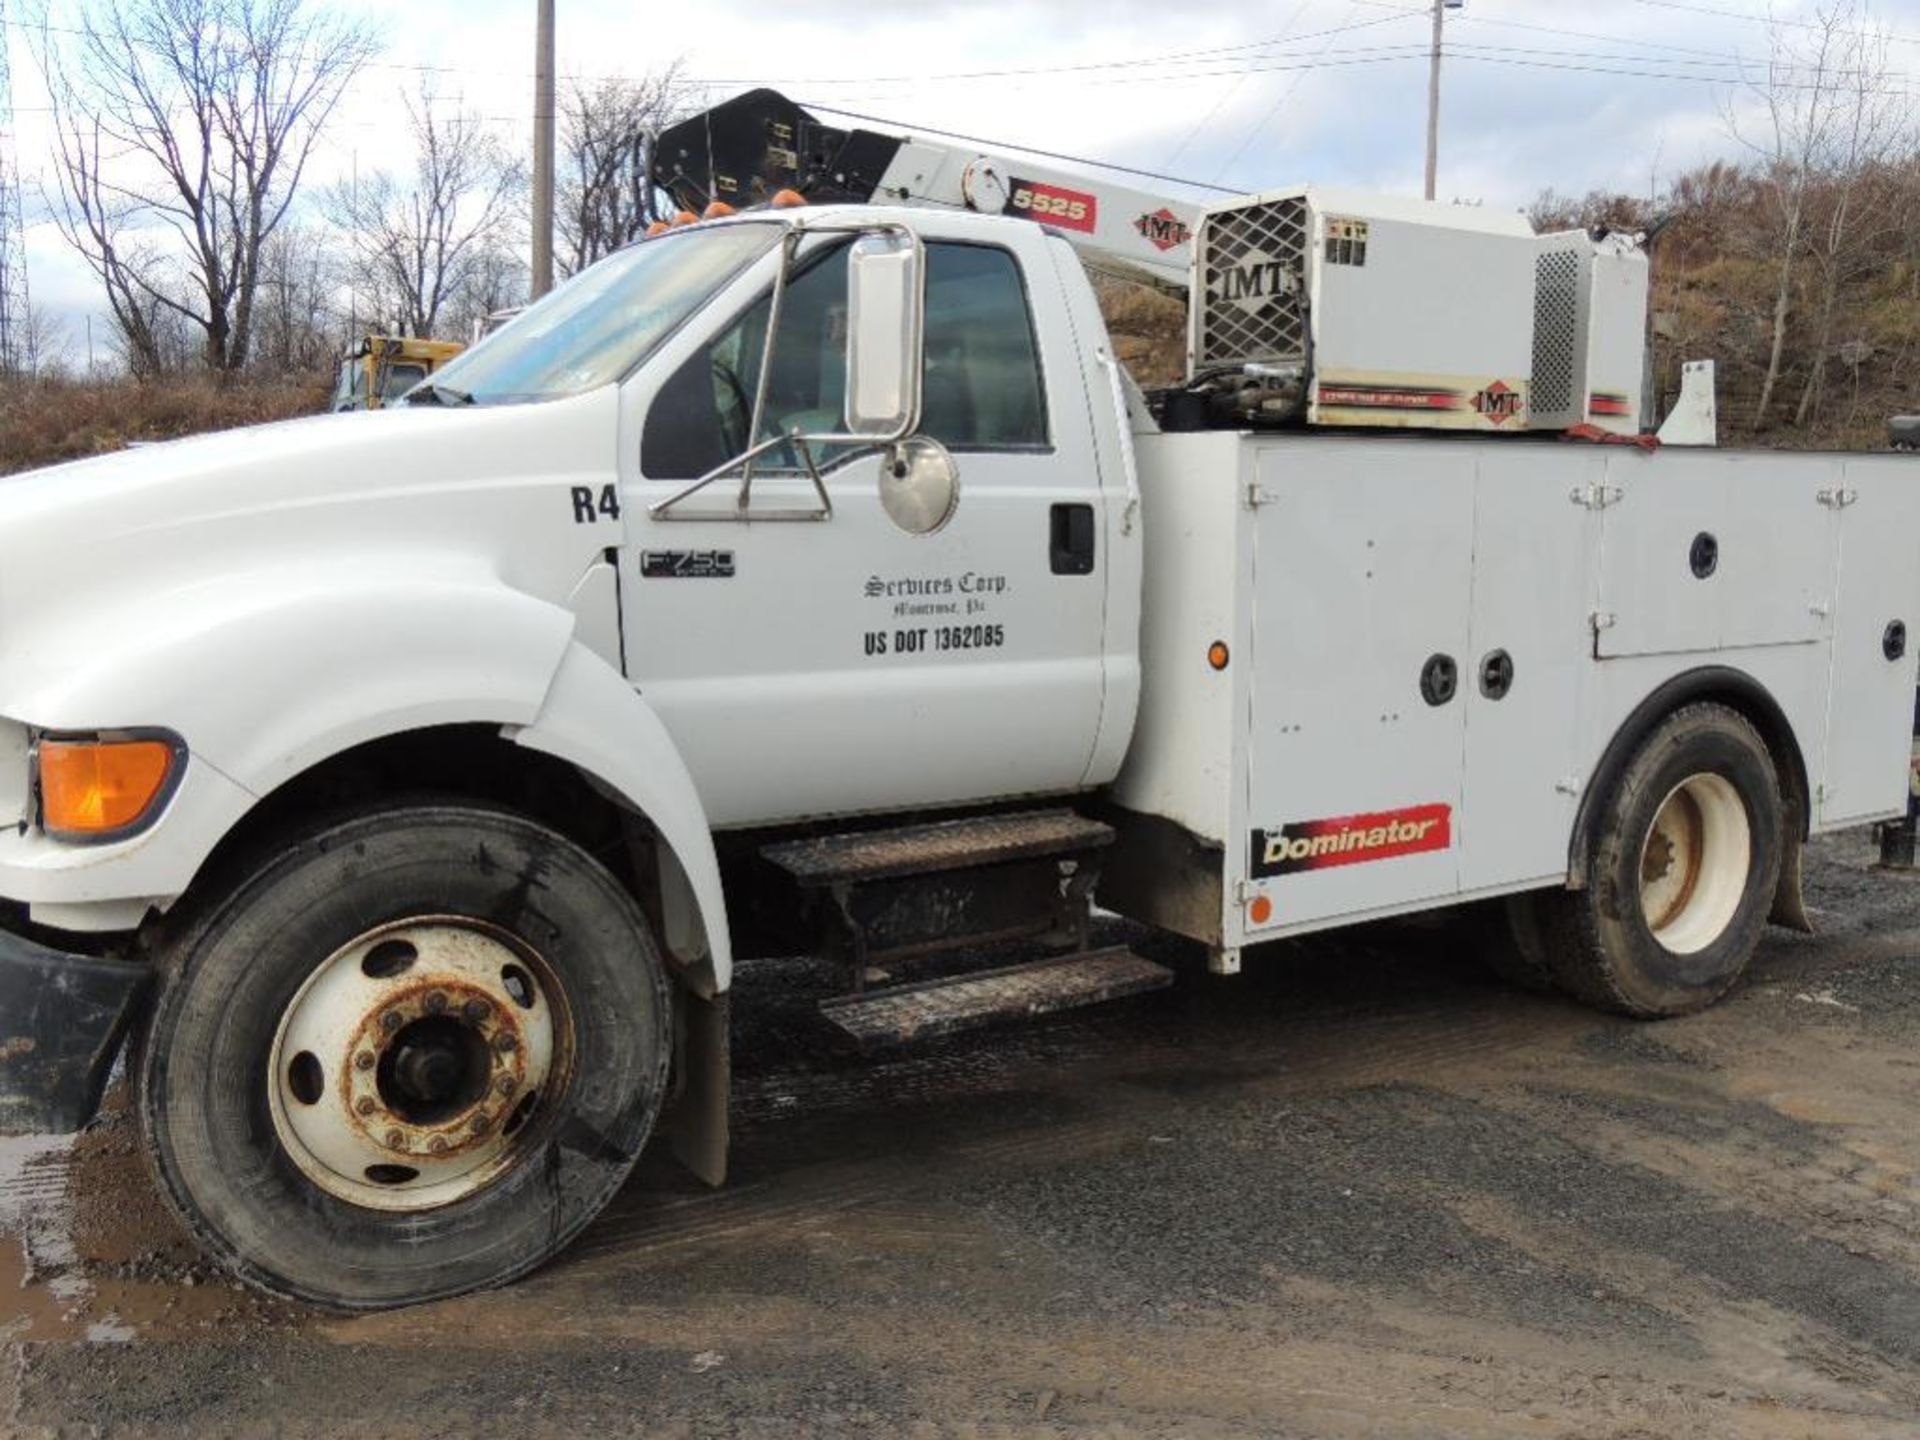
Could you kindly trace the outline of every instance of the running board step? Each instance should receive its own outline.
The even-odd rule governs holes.
[[[902,877],[1087,851],[1111,845],[1115,833],[1111,826],[1062,809],[973,817],[927,824],[788,841],[766,847],[761,853],[805,888],[861,884]]]
[[[1007,1019],[1030,1018],[1165,988],[1174,981],[1174,972],[1118,946],[942,979],[890,987],[821,1002],[820,1012],[854,1039],[862,1049],[877,1049],[945,1035]]]

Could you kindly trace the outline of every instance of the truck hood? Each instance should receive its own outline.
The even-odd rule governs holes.
[[[32,675],[40,680],[170,611],[178,624],[216,604],[244,604],[248,588],[284,586],[290,577],[364,572],[371,565],[390,575],[435,573],[503,583],[552,603],[563,604],[588,564],[622,538],[620,521],[603,515],[579,524],[571,494],[581,486],[596,495],[615,479],[618,391],[609,387],[556,402],[498,407],[397,407],[377,412],[318,416],[149,446],[0,479],[0,715]]]

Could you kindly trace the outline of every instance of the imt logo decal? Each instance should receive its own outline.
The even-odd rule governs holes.
[[[1166,206],[1154,212],[1140,215],[1133,223],[1135,230],[1146,240],[1163,253],[1187,243],[1191,237],[1191,228]]]
[[[1451,843],[1451,806],[1444,804],[1429,804],[1396,810],[1290,823],[1275,831],[1255,829],[1252,834],[1250,874],[1259,878],[1381,860],[1424,852],[1449,850]]]
[[[1218,299],[1256,313],[1273,299],[1293,295],[1296,290],[1296,277],[1283,261],[1258,251],[1251,251],[1209,274],[1209,294]]]
[[[1502,380],[1496,380],[1472,397],[1472,408],[1497,427],[1524,417],[1525,404],[1523,394]]]

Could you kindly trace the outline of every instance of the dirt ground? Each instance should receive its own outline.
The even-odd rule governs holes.
[[[755,965],[739,981],[736,1182],[714,1193],[653,1162],[568,1255],[517,1288],[401,1313],[343,1321],[236,1290],[198,1259],[159,1209],[123,1114],[74,1142],[16,1141],[0,1152],[0,1225],[17,1284],[0,1279],[0,1410],[6,1435],[886,1436],[1847,1437],[1920,1436],[1920,880],[1873,873],[1865,835],[1821,845],[1810,876],[1821,936],[1769,932],[1748,982],[1709,1014],[1646,1027],[1490,982],[1458,927],[1407,924],[1250,953],[1243,977],[1214,979],[1180,946],[1140,942],[1183,970],[1174,990],[1020,1031],[953,1042],[877,1063],[828,1058],[816,1044],[817,975]]]

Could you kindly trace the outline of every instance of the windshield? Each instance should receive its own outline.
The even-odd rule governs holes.
[[[785,227],[777,223],[749,223],[673,231],[622,250],[575,276],[476,346],[433,373],[434,387],[467,393],[479,404],[551,399],[583,392],[621,378],[726,282],[777,242]]]

